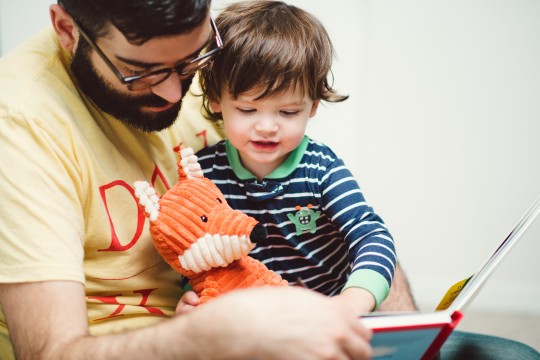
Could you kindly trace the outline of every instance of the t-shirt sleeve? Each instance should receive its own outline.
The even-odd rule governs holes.
[[[76,164],[60,150],[61,145],[53,140],[47,128],[35,121],[29,121],[21,115],[4,114],[0,113],[0,142],[2,146],[2,154],[0,162],[0,197],[2,204],[0,211],[0,282],[18,282],[48,280],[70,280],[84,282],[83,261],[83,245],[84,225],[81,206],[82,182]]]

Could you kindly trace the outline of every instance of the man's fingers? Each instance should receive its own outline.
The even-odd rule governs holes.
[[[347,358],[357,360],[370,359],[372,355],[372,350],[370,344],[366,341],[370,336],[368,338],[364,337],[351,334],[351,335],[346,341],[343,347],[344,352],[347,354]]]

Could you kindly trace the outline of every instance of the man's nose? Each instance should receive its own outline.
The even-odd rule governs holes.
[[[180,101],[182,97],[183,92],[181,79],[177,73],[172,73],[166,80],[152,87],[151,90],[154,94],[162,98],[170,103],[176,103]]]

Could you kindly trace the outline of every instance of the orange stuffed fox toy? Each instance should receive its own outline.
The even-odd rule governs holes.
[[[199,305],[226,292],[236,289],[257,286],[287,286],[287,282],[260,262],[247,255],[254,248],[256,243],[266,238],[266,229],[253,218],[231,208],[216,185],[204,177],[192,149],[182,149],[178,163],[178,182],[160,198],[148,183],[139,181],[134,184],[140,206],[144,207],[146,216],[150,219],[150,232],[155,246],[159,253],[172,268],[189,279],[189,283],[199,297]]]

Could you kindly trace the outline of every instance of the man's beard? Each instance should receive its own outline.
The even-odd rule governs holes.
[[[169,104],[166,100],[152,93],[141,95],[130,95],[120,92],[112,87],[109,82],[104,79],[97,72],[90,59],[90,47],[86,41],[80,41],[71,64],[71,69],[77,81],[80,88],[85,95],[90,98],[95,105],[103,111],[113,116],[126,124],[146,132],[153,132],[162,130],[169,127],[175,122],[181,107],[181,99],[170,108],[164,111],[158,112],[143,111],[141,108],[146,106],[153,107],[163,107]],[[182,99],[188,90],[193,79],[193,75],[181,81],[182,91]]]

